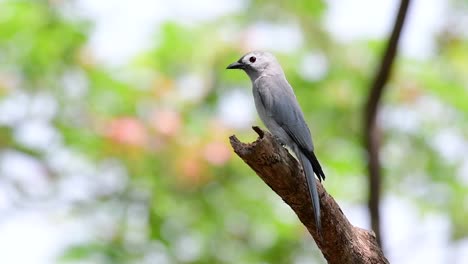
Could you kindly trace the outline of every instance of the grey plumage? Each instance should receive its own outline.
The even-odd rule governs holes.
[[[314,147],[309,129],[306,123],[302,112],[292,88],[288,82],[280,65],[271,53],[259,51],[248,53],[240,58],[237,62],[230,64],[226,69],[241,69],[245,71],[252,81],[252,87],[256,109],[261,119],[270,132],[278,138],[282,144],[286,145],[292,149],[302,166],[305,173],[312,203],[315,221],[319,233],[321,232],[320,209],[320,203],[316,186],[314,172],[320,180],[326,179],[321,167],[314,153]]]

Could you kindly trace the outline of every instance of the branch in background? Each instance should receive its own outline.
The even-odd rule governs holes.
[[[379,131],[376,119],[385,85],[389,77],[395,56],[397,51],[398,43],[405,20],[410,0],[402,0],[400,4],[398,12],[393,29],[378,71],[372,84],[364,113],[365,119],[365,125],[364,129],[365,137],[365,143],[368,159],[369,185],[369,198],[368,203],[372,228],[376,235],[379,245],[381,245],[380,212],[381,181],[381,177],[379,153]]]
[[[288,151],[278,143],[270,133],[254,127],[255,131],[259,134],[259,138],[254,142],[249,144],[241,143],[234,135],[229,138],[235,153],[256,172],[261,179],[291,207],[313,237],[326,260],[331,264],[355,264],[388,263],[373,233],[357,227],[352,226],[335,201],[325,190],[319,181],[316,181],[321,202],[322,222],[322,239],[318,234],[315,225],[311,203],[305,176],[301,167],[294,157],[290,155]]]

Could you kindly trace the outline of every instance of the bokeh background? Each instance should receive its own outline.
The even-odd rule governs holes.
[[[241,71],[225,71],[225,67],[247,51],[256,49],[269,50],[279,58],[303,108],[315,140],[316,151],[328,176],[324,186],[337,200],[353,224],[368,229],[366,159],[363,147],[362,114],[370,83],[375,72],[396,12],[398,1],[346,0],[313,1],[215,0],[130,1],[118,0],[0,0],[0,264],[87,263],[325,263],[314,242],[292,212],[231,150],[227,137],[236,133],[244,142],[256,139],[250,126],[260,124],[254,109],[249,80]],[[384,177],[382,208],[384,250],[391,263],[467,263],[468,253],[468,11],[467,1],[417,0],[412,2],[394,70],[385,95],[379,122],[383,128],[382,157]]]

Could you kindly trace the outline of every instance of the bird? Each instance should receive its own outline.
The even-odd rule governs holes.
[[[244,55],[237,61],[227,66],[227,69],[241,69],[247,74],[251,81],[254,100],[256,109],[259,116],[263,123],[279,142],[281,145],[289,147],[294,153],[302,167],[306,177],[307,186],[312,203],[312,210],[318,234],[321,236],[320,202],[315,179],[316,174],[320,182],[325,179],[325,175],[319,162],[314,152],[314,146],[309,128],[305,121],[304,116],[296,97],[292,87],[287,80],[284,72],[281,66],[273,54],[265,51],[252,51]]]

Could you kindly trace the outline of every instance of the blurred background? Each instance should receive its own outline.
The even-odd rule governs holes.
[[[188,0],[157,1],[91,0],[0,0],[0,264],[91,263],[326,263],[314,242],[294,214],[231,150],[227,137],[235,133],[242,141],[253,141],[257,136],[249,127],[261,124],[255,112],[249,79],[240,71],[226,71],[225,67],[246,52],[255,49],[269,50],[277,56],[295,90],[315,140],[316,152],[328,177],[324,184],[354,225],[368,228],[366,159],[363,145],[362,114],[370,83],[376,70],[397,10],[398,1],[346,0],[342,1]],[[400,50],[379,117],[383,132],[381,155],[383,168],[382,235],[385,252],[391,263],[467,263],[468,255],[468,44],[468,5],[467,1],[417,0],[412,2],[400,45]]]

